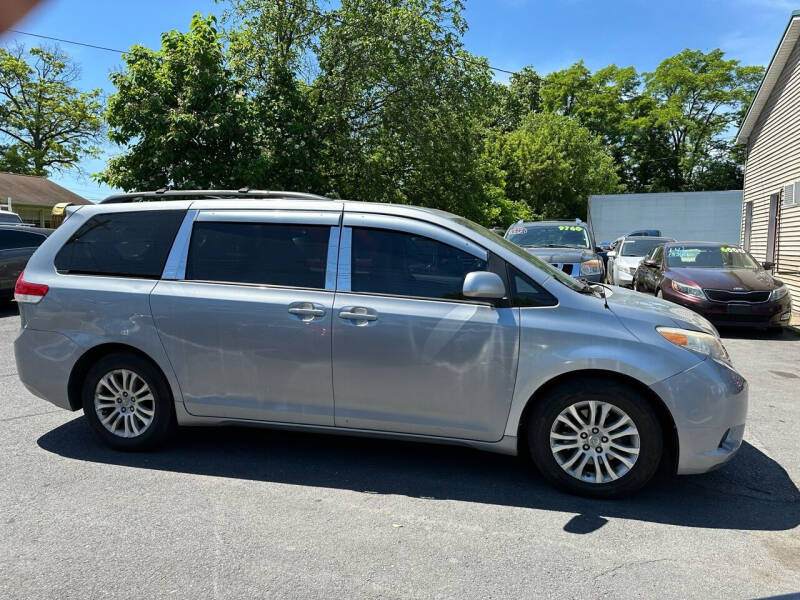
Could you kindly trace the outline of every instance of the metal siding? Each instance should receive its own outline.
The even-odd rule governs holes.
[[[780,193],[784,184],[800,180],[800,44],[795,46],[749,138],[743,201],[753,201],[753,218],[751,238],[751,253],[759,260],[766,260],[769,213],[769,198],[771,194]],[[777,233],[777,262],[776,275],[790,287],[794,312],[800,312],[800,206],[784,206],[779,206],[779,227]]]

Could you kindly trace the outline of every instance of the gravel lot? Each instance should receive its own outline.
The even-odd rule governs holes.
[[[81,415],[64,411],[30,395],[17,380],[11,343],[19,325],[14,309],[0,311],[0,383],[3,388],[0,432],[0,598],[491,598],[751,598],[800,596],[800,568],[800,334],[788,330],[782,336],[725,334],[727,348],[751,385],[751,407],[745,446],[731,464],[708,475],[661,479],[631,500],[602,502],[579,499],[554,491],[517,459],[458,448],[241,429],[184,431],[169,449],[149,454],[124,454],[98,445]]]

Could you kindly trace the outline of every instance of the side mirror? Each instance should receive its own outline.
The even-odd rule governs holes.
[[[775,263],[771,261],[766,261],[762,263],[763,268],[766,270],[771,270],[775,267]]]
[[[496,300],[505,297],[506,293],[505,286],[501,278],[495,273],[484,271],[475,271],[467,274],[464,281],[462,291],[463,296],[468,298],[487,299]]]
[[[650,259],[644,259],[642,262],[645,266],[650,267],[658,267],[658,263],[654,260]]]

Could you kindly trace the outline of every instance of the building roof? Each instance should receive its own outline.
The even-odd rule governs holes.
[[[747,143],[750,135],[780,76],[800,36],[800,10],[794,10],[792,14],[778,46],[768,66],[764,76],[741,125],[735,140],[737,144]]]
[[[44,177],[15,174],[0,171],[0,204],[4,205],[8,197],[12,199],[12,211],[15,204],[21,204],[45,207],[52,207],[59,203],[68,202],[68,203],[85,205],[91,202]]]

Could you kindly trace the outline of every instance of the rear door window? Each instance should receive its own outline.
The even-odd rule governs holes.
[[[56,270],[63,273],[90,274],[150,278],[160,278],[169,252],[186,211],[153,211],[105,213],[92,217],[75,232],[61,249],[55,259]]]
[[[195,222],[187,260],[186,279],[204,281],[269,285],[321,289],[325,289],[325,285],[330,226],[275,223],[231,222],[204,222]]]
[[[46,235],[31,232],[6,229],[0,230],[0,250],[4,250],[18,248],[37,247],[46,240]]]
[[[352,228],[352,268],[351,290],[357,292],[439,299],[462,299],[463,280],[469,272],[487,270],[486,261],[444,243],[419,235],[398,231],[361,228]]]

